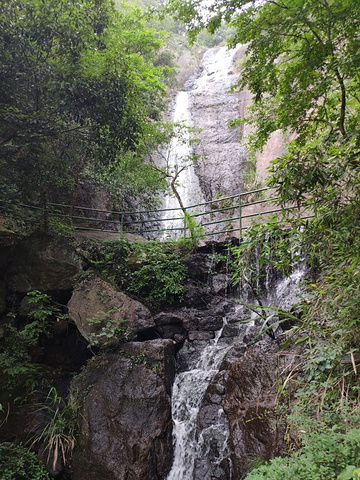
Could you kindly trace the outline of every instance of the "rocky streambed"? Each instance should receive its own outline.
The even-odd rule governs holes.
[[[54,461],[54,451],[49,453],[41,443],[34,447],[55,477],[76,480],[153,480],[242,479],[254,457],[270,458],[281,451],[283,432],[274,410],[277,377],[291,359],[291,355],[278,355],[280,342],[275,333],[259,335],[261,321],[238,301],[250,301],[249,291],[231,287],[225,258],[226,246],[219,244],[208,245],[191,254],[187,260],[188,278],[183,301],[159,312],[152,312],[138,301],[119,291],[112,283],[101,278],[90,269],[88,253],[83,246],[73,241],[42,235],[21,238],[3,235],[0,263],[2,278],[0,294],[2,342],[9,322],[20,328],[27,322],[27,292],[35,290],[46,291],[56,302],[67,305],[70,319],[53,321],[48,338],[42,338],[30,353],[33,364],[43,368],[44,374],[64,398],[70,394],[76,397],[79,428],[72,457],[66,463],[60,454]],[[30,400],[22,406],[12,404],[0,428],[0,440],[29,442],[40,431],[46,421],[44,413],[33,408]],[[264,295],[272,305],[283,302],[292,295],[300,277],[286,279],[275,277],[266,279],[268,291]],[[16,320],[8,312],[17,312]]]

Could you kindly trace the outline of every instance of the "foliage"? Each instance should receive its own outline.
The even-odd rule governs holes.
[[[175,242],[160,243],[156,241],[138,244],[131,244],[124,240],[113,242],[108,242],[101,248],[97,259],[92,263],[104,275],[113,279],[120,289],[139,298],[151,307],[157,308],[164,304],[173,303],[182,298],[187,271],[184,258],[189,250],[189,245],[179,245]]]
[[[324,431],[308,435],[304,440],[304,448],[289,459],[277,459],[268,467],[263,467],[248,478],[353,478],[359,465],[359,452],[353,457],[346,445],[352,435],[360,436],[358,431],[350,430],[347,421],[341,434],[335,430],[342,424],[335,413],[346,408],[357,409],[360,392],[356,383],[358,374],[360,329],[359,316],[359,283],[360,139],[358,126],[360,118],[359,43],[360,3],[355,0],[287,0],[256,2],[245,0],[214,0],[205,6],[196,1],[169,0],[169,9],[186,22],[193,38],[204,27],[215,32],[224,21],[237,30],[229,44],[247,44],[239,82],[233,90],[246,88],[254,95],[248,118],[237,121],[249,123],[253,127],[248,144],[254,150],[262,149],[272,133],[280,129],[290,139],[285,154],[273,161],[269,186],[274,188],[284,209],[280,218],[287,226],[286,234],[282,233],[279,223],[253,227],[248,231],[243,244],[232,253],[236,256],[234,280],[252,284],[256,299],[262,295],[263,266],[270,265],[288,274],[297,252],[307,252],[306,259],[312,268],[313,278],[308,287],[308,299],[299,307],[302,315],[289,333],[294,342],[305,344],[298,370],[288,377],[297,383],[295,408],[303,412],[303,418],[323,418],[328,412],[331,418]],[[285,210],[291,205],[298,207],[298,217],[315,214],[312,220],[296,219]]]
[[[47,461],[53,470],[55,470],[59,459],[65,466],[71,457],[72,452],[75,446],[75,438],[77,430],[78,408],[78,402],[74,395],[70,395],[66,402],[59,396],[56,389],[53,386],[49,391],[43,403],[37,405],[37,408],[43,412],[46,417],[48,422],[41,432],[33,440],[31,446],[38,444],[47,452]]]
[[[88,333],[89,347],[94,346],[100,346],[104,348],[108,347],[108,342],[115,337],[121,336],[127,339],[128,335],[126,329],[126,327],[120,324],[114,325],[113,321],[107,319],[112,317],[112,313],[113,314],[121,310],[121,307],[113,307],[105,311],[99,311],[99,316],[92,318],[88,319],[89,325],[100,326],[99,332]]]
[[[33,452],[30,452],[28,449],[21,445],[6,442],[0,444],[0,462],[1,480],[47,480],[50,478],[43,465]]]
[[[200,224],[196,221],[195,217],[190,214],[186,211],[184,211],[185,236],[183,243],[187,243],[194,248],[199,245],[199,241],[205,238],[205,228]],[[189,232],[189,236],[187,238],[187,232]],[[181,239],[180,242],[181,244]]]
[[[182,297],[187,269],[183,262],[180,254],[173,245],[166,245],[156,242],[152,242],[148,244],[137,245],[134,252],[139,262],[139,267],[133,271],[129,284],[129,290],[138,295],[151,305],[161,305],[165,303],[172,303],[176,300]]]
[[[276,458],[270,461],[269,465],[262,466],[254,470],[246,476],[246,480],[258,480],[262,479],[283,480],[291,480],[295,478],[298,480],[337,479],[356,479],[359,470],[360,460],[360,430],[355,428],[343,433],[336,430],[336,429],[319,432],[313,432],[303,436],[304,446],[297,452],[286,458]],[[346,477],[345,471],[351,475]]]
[[[284,275],[289,275],[294,265],[301,255],[300,244],[301,246],[300,235],[296,230],[284,232],[281,222],[278,222],[278,217],[274,217],[263,223],[258,223],[253,225],[248,229],[242,242],[238,245],[231,248],[232,266],[232,280],[234,284],[241,282],[250,285],[257,296],[267,293],[263,291],[263,280],[266,275],[266,269],[269,268],[279,271]]]
[[[209,4],[205,15],[203,7],[198,8],[198,2],[171,0],[170,5],[195,33],[204,24],[212,31],[216,30],[224,19],[237,29],[231,44],[243,43],[248,45],[239,83],[235,88],[248,88],[253,95],[253,103],[249,117],[241,121],[254,125],[249,144],[255,149],[262,148],[273,132],[281,129],[293,138],[287,148],[287,152],[273,162],[271,185],[277,189],[283,203],[294,202],[308,206],[316,212],[322,205],[333,211],[352,201],[357,210],[359,205],[359,151],[360,140],[358,128],[360,109],[360,84],[357,70],[359,61],[359,30],[360,4],[355,0],[329,0],[321,2],[314,0],[282,0],[278,2],[249,2],[245,0],[215,0]]]
[[[163,81],[169,68],[165,66],[155,66],[157,53],[163,46],[161,35],[146,27],[140,11],[131,7],[126,3],[116,10],[110,0],[24,0],[4,0],[0,10],[0,21],[4,40],[0,45],[1,68],[1,126],[0,133],[2,148],[0,171],[5,186],[12,186],[11,199],[2,189],[1,200],[40,202],[44,205],[53,198],[67,198],[82,178],[95,172],[122,168],[122,171],[142,170],[143,163],[127,164],[126,152],[136,152],[149,124],[154,129],[165,106],[163,99],[165,88]],[[158,188],[158,183],[151,176],[149,189]],[[144,179],[150,176],[145,168]],[[132,181],[142,176],[133,176]]]
[[[63,319],[64,315],[58,305],[53,304],[50,296],[35,290],[36,291],[29,292],[27,297],[29,304],[33,309],[29,312],[30,321],[20,329],[10,323],[4,326],[4,338],[1,345],[0,355],[1,385],[3,392],[6,393],[6,398],[1,399],[6,402],[26,400],[27,396],[33,392],[42,383],[41,366],[32,362],[29,352],[29,348],[37,345],[41,336],[49,336],[51,324],[55,321]],[[12,319],[15,320],[15,314]]]

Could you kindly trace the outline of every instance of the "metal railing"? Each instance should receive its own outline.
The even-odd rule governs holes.
[[[49,203],[44,206],[35,205],[17,204],[18,207],[30,209],[39,212],[45,219],[54,218],[67,220],[72,228],[79,231],[87,231],[117,233],[128,233],[166,238],[167,233],[170,237],[189,236],[192,228],[197,227],[201,229],[204,236],[229,235],[242,237],[245,230],[249,228],[251,219],[263,219],[271,215],[291,210],[298,213],[303,218],[309,218],[313,215],[304,216],[304,212],[299,210],[296,206],[281,207],[276,203],[279,198],[268,196],[272,191],[265,187],[263,188],[215,199],[205,202],[184,207],[133,211],[122,211],[99,209],[82,206],[76,206],[59,203]],[[173,217],[163,217],[169,212],[173,212]],[[2,208],[6,207],[10,202],[2,202]],[[169,222],[178,222],[173,226],[169,226]],[[220,230],[216,230],[217,225],[221,225]],[[190,218],[193,226],[189,225]],[[167,221],[168,225],[163,226]],[[265,207],[270,205],[270,209]]]

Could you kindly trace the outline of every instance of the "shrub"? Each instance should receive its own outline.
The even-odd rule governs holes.
[[[165,304],[170,304],[182,298],[187,271],[184,259],[190,247],[176,242],[161,243],[156,241],[138,244],[130,244],[122,240],[117,242],[108,242],[101,250],[97,261],[93,262],[94,266],[100,271],[102,275],[113,280],[120,289],[128,294],[136,296],[150,307],[157,308]]]
[[[325,431],[313,433],[303,438],[304,445],[301,449],[290,456],[285,458],[276,458],[270,461],[268,465],[264,465],[255,469],[247,475],[245,480],[335,480],[344,477],[346,470],[350,471],[349,467],[353,467],[351,473],[348,479],[356,478],[356,468],[360,466],[360,429],[351,429],[346,433],[339,432],[333,429]]]
[[[1,480],[48,480],[50,478],[43,465],[33,452],[30,451],[21,445],[10,443],[2,443],[0,446],[0,476]]]

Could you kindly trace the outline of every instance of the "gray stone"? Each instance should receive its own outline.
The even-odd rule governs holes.
[[[21,292],[28,292],[36,289],[41,291],[58,290],[67,290],[73,287],[75,282],[75,278],[82,270],[82,262],[80,258],[76,253],[71,241],[67,239],[43,234],[45,235],[33,235],[22,240],[14,247],[13,254],[13,259],[8,268],[6,275],[6,281],[10,290]]]
[[[182,315],[180,314],[175,313],[171,312],[161,312],[154,316],[154,321],[155,325],[160,326],[158,325],[177,324],[182,324],[184,319]]]
[[[276,354],[278,349],[276,342],[262,341],[249,348],[245,355],[230,366],[225,384],[226,392],[224,402],[224,409],[228,419],[231,439],[233,450],[231,456],[234,478],[243,478],[249,466],[249,459],[255,455],[267,459],[271,458],[280,452],[283,444],[283,430],[276,428],[276,417],[273,411],[276,397],[276,383],[278,363]]]
[[[72,461],[73,480],[156,480],[165,478],[170,466],[172,458],[171,437],[172,427],[169,397],[164,376],[164,367],[157,369],[145,363],[136,363],[133,358],[128,358],[117,355],[108,355],[94,359],[87,368],[73,383],[73,388],[84,394],[80,417],[81,423],[79,442]],[[155,357],[160,362],[168,356],[167,351],[171,346],[169,341],[146,342],[142,345],[128,345],[126,355],[134,355],[141,350],[147,358]]]
[[[215,294],[223,293],[224,294],[228,290],[230,283],[229,276],[226,274],[217,274],[212,277],[212,288]]]
[[[122,349],[133,361],[142,363],[162,376],[166,386],[167,392],[170,393],[175,375],[175,342],[170,339],[159,339],[141,342],[130,342],[123,345]]]
[[[138,301],[132,299],[108,283],[93,274],[84,276],[75,287],[71,298],[68,304],[69,314],[86,340],[95,345],[112,347],[123,341],[134,339],[138,333],[154,326],[150,311]]]
[[[189,341],[200,340],[209,340],[214,338],[214,332],[204,331],[192,331],[188,333],[188,335]]]

